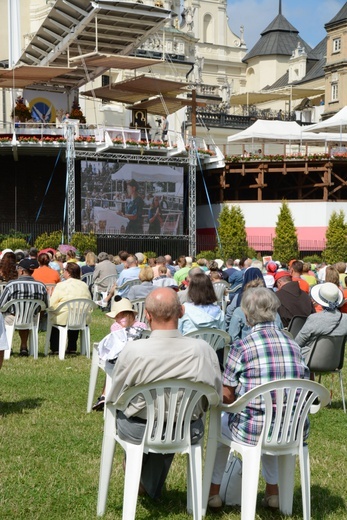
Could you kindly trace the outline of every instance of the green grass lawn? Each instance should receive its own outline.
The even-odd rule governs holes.
[[[83,520],[96,518],[96,506],[101,446],[103,430],[103,417],[101,413],[86,414],[86,408],[90,363],[84,356],[71,357],[61,361],[56,357],[44,357],[43,352],[45,334],[40,332],[40,354],[38,360],[18,357],[19,344],[18,333],[15,333],[14,352],[9,361],[5,361],[0,374],[0,436],[1,440],[0,489],[0,519],[46,520],[65,519]],[[343,413],[340,393],[335,376],[332,408],[325,409],[311,419],[310,449],[312,496],[312,519],[347,519],[346,497],[347,483],[347,416]],[[179,455],[174,461],[161,502],[157,504],[146,498],[139,498],[136,517],[143,520],[167,518],[173,520],[193,518],[185,512],[186,499],[185,459]],[[121,520],[123,484],[122,457],[121,448],[117,446],[113,473],[108,498],[108,504],[105,520]],[[92,342],[99,340],[109,332],[110,320],[99,309],[94,312],[91,330]],[[300,485],[299,474],[297,470],[294,503],[294,519],[302,518]],[[227,507],[223,513],[206,517],[232,520],[240,518],[240,511]],[[270,513],[258,504],[256,519],[281,519],[280,513]],[[259,503],[264,487],[262,481],[259,488]],[[98,389],[102,387],[103,376],[100,372]],[[325,383],[330,386],[331,376],[326,376]]]

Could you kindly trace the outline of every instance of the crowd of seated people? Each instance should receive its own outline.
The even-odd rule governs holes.
[[[0,298],[0,308],[12,299],[19,297],[41,299],[50,311],[55,311],[60,304],[75,298],[93,299],[88,285],[81,280],[81,274],[93,273],[93,283],[98,284],[103,304],[99,306],[108,310],[107,315],[114,320],[109,338],[99,338],[99,356],[115,363],[115,373],[127,371],[123,360],[132,358],[127,342],[136,339],[142,342],[134,347],[137,356],[143,343],[140,338],[143,330],[154,325],[153,338],[165,338],[164,330],[169,331],[168,337],[177,339],[185,354],[189,344],[181,341],[186,334],[203,328],[222,329],[230,336],[230,350],[226,365],[222,368],[211,352],[210,366],[217,364],[225,402],[232,402],[244,392],[266,380],[280,379],[280,371],[274,368],[266,353],[269,352],[283,361],[284,377],[309,378],[309,371],[305,361],[315,338],[322,334],[347,335],[346,264],[316,266],[296,259],[286,264],[271,259],[266,261],[244,257],[239,259],[211,260],[182,255],[174,262],[170,255],[147,258],[143,252],[131,253],[122,250],[116,255],[87,251],[82,257],[78,251],[67,249],[65,254],[53,250],[38,251],[34,249],[29,251],[3,251],[0,260],[0,277],[4,288]],[[263,471],[266,483],[265,506],[274,509],[278,508],[277,467],[265,460]],[[225,453],[219,452],[211,486],[209,505],[213,510],[222,507],[219,491],[226,460]],[[286,330],[292,318],[299,313],[308,318],[301,331],[292,339]],[[225,296],[228,306],[224,314],[213,285],[221,280],[228,282]],[[240,417],[223,424],[223,431],[231,438],[239,438]],[[0,367],[5,347],[4,322],[14,320],[10,311],[0,318]],[[138,299],[146,299],[146,320],[139,321],[131,302]],[[78,331],[69,331],[67,353],[76,355]],[[20,355],[28,356],[28,331],[20,331]],[[58,329],[53,328],[50,340],[51,354],[59,351]],[[63,326],[67,324],[67,315],[65,311],[53,314],[53,323]],[[105,386],[93,409],[101,410],[107,398]],[[118,280],[111,288],[102,279],[112,275]],[[247,375],[253,369],[260,376],[252,381]],[[54,284],[53,292],[48,296],[46,286]],[[125,287],[126,282],[140,282],[130,287]],[[259,435],[259,422],[255,436]],[[91,312],[88,321],[92,322]]]

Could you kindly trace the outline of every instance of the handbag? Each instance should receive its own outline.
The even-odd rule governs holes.
[[[227,505],[241,505],[242,472],[242,460],[233,454],[231,454],[228,459],[228,461],[223,475],[219,494],[220,494],[222,501]]]

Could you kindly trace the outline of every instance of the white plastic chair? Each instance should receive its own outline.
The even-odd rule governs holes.
[[[88,392],[87,405],[87,413],[90,413],[92,409],[98,373],[99,368],[104,371],[106,375],[106,379],[105,394],[106,396],[110,387],[111,377],[114,365],[105,361],[101,360],[98,353],[98,347],[99,343],[94,343],[93,348],[90,375]]]
[[[68,330],[81,330],[81,354],[85,354],[89,359],[90,355],[90,330],[86,322],[87,318],[96,305],[93,301],[87,298],[77,298],[62,303],[53,311],[47,311],[47,328],[45,348],[45,355],[47,355],[49,350],[51,331],[53,327],[58,328],[59,332],[59,359],[63,360],[65,356],[65,352]],[[61,312],[66,306],[67,316],[67,321],[66,326],[55,324],[52,321],[53,316]]]
[[[191,337],[205,340],[216,352],[220,349],[224,349],[223,356],[223,365],[225,365],[229,352],[231,339],[229,334],[225,331],[220,329],[210,328],[200,328],[196,330],[189,333],[185,334],[185,337]]]
[[[139,321],[144,323],[149,326],[148,322],[145,315],[145,299],[134,299],[136,300],[131,300],[131,302],[133,309],[137,311],[137,314],[136,319]]]
[[[118,274],[114,274],[116,275],[109,275],[101,279],[96,282],[94,282],[93,289],[93,300],[95,301],[99,300],[101,292],[105,292],[109,293],[113,285],[117,283]],[[101,291],[100,287],[102,285],[107,288],[102,291]]]
[[[94,343],[93,347],[91,367],[89,383],[87,403],[87,413],[90,413],[92,409],[96,386],[97,383],[98,371],[100,369],[104,371],[106,375],[105,396],[110,388],[111,378],[112,372],[115,364],[108,363],[100,359],[98,353],[98,347],[99,343]],[[144,330],[141,335],[141,339],[148,339],[150,335],[151,331],[149,330]]]
[[[339,377],[341,393],[344,413],[346,413],[346,408],[343,384],[342,373],[344,362],[345,350],[346,336],[324,336],[324,335],[316,338],[308,359],[307,360],[307,365],[311,371],[319,375],[319,382],[321,382],[321,376],[325,373],[337,373]],[[332,386],[331,384],[330,396],[332,400]]]
[[[81,280],[85,282],[90,290],[92,295],[94,295],[93,278],[93,272],[89,272],[81,276]]]
[[[222,443],[241,454],[243,462],[241,520],[251,520],[255,518],[258,483],[261,455],[266,454],[278,457],[279,473],[279,507],[282,514],[291,515],[292,511],[294,484],[294,476],[296,455],[299,456],[302,492],[303,514],[304,520],[310,520],[310,477],[308,445],[303,442],[304,425],[312,403],[318,397],[320,401],[320,406],[326,406],[330,400],[329,392],[321,385],[313,381],[298,379],[284,379],[270,382],[259,386],[246,393],[231,405],[221,405],[215,409],[211,408],[203,485],[203,515],[207,514],[206,510],[218,441]],[[244,409],[260,395],[265,405],[264,426],[257,445],[245,445],[229,439],[221,434],[221,412],[238,413]]]
[[[97,512],[98,516],[104,516],[116,440],[126,452],[126,464],[123,503],[123,520],[131,520],[135,518],[137,498],[141,472],[143,453],[187,453],[188,460],[187,510],[193,510],[193,520],[201,520],[201,488],[202,466],[201,456],[202,448],[201,443],[191,445],[190,425],[196,404],[205,396],[211,406],[217,406],[219,402],[219,395],[212,387],[199,383],[195,383],[184,380],[164,380],[159,382],[130,388],[120,397],[117,403],[107,403],[106,410],[101,460]],[[137,445],[124,441],[118,437],[115,427],[116,423],[116,410],[125,410],[129,402],[141,394],[146,403],[147,413],[147,423],[145,433],[141,444]]]
[[[130,280],[125,282],[125,283],[120,286],[117,287],[116,295],[117,294],[118,294],[121,289],[122,291],[122,297],[127,297],[127,295],[131,287],[135,285],[139,285],[141,284],[141,280],[139,279],[133,279],[135,280]],[[126,289],[125,291],[124,293],[124,289]]]
[[[213,287],[217,298],[217,302],[221,309],[225,312],[228,301],[228,289],[230,288],[230,284],[226,281],[225,280],[221,280],[213,283]]]
[[[36,360],[38,357],[38,333],[40,316],[40,312],[46,309],[45,303],[41,300],[31,300],[19,299],[17,300],[12,300],[8,302],[1,308],[1,312],[5,313],[9,308],[13,307],[14,311],[14,320],[12,325],[8,325],[5,320],[5,326],[9,349],[5,351],[4,356],[5,359],[9,359],[10,355],[14,332],[16,330],[29,330],[29,352]]]

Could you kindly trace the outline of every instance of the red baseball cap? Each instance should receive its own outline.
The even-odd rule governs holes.
[[[274,275],[275,282],[277,282],[280,278],[285,277],[292,277],[289,271],[283,270],[279,271],[277,271]]]

